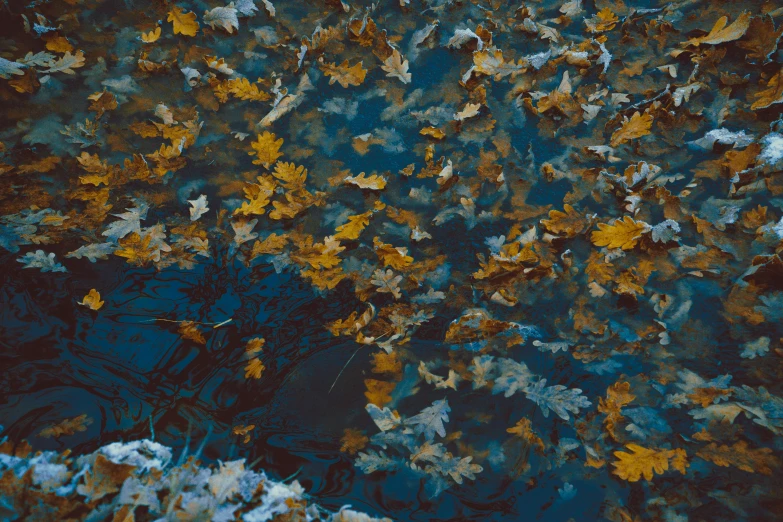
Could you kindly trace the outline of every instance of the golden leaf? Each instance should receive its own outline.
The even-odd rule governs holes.
[[[307,170],[302,166],[297,167],[294,163],[281,162],[277,162],[273,174],[275,178],[282,182],[283,187],[287,190],[292,190],[303,189],[307,175]]]
[[[622,408],[632,402],[636,397],[630,393],[630,383],[618,381],[609,387],[606,392],[606,398],[599,397],[598,411],[606,415],[604,422],[607,430],[613,438],[617,439],[615,432],[616,425],[622,417]]]
[[[50,51],[62,53],[73,51],[74,47],[65,37],[59,35],[55,35],[45,39],[46,43],[46,49]]]
[[[246,425],[239,425],[232,428],[232,432],[234,435],[238,435],[243,437],[243,443],[247,444],[251,438],[250,432],[254,430],[256,426],[253,424],[245,426]]]
[[[158,254],[155,248],[151,248],[151,242],[152,238],[151,234],[146,234],[143,238],[138,232],[132,232],[127,236],[119,240],[119,247],[114,252],[115,255],[126,258],[129,264],[134,264],[138,266],[146,266],[157,257]]]
[[[265,368],[265,367],[260,359],[256,357],[249,360],[245,368],[245,378],[248,379],[252,378],[255,379],[260,379]]]
[[[642,234],[648,230],[649,226],[645,222],[633,220],[630,216],[624,216],[624,218],[616,220],[613,224],[598,223],[599,231],[592,231],[591,238],[593,244],[600,247],[605,246],[611,249],[618,248],[625,250],[629,250],[633,248]]]
[[[446,136],[444,132],[436,127],[429,126],[421,129],[419,133],[421,135],[428,136],[438,140],[442,139]]]
[[[258,84],[251,84],[247,78],[237,78],[235,79],[230,79],[225,82],[225,87],[227,91],[235,97],[245,101],[266,101],[270,99],[271,95],[264,91],[260,90]]]
[[[345,428],[343,437],[341,439],[341,448],[339,450],[350,455],[354,455],[365,447],[369,441],[369,438],[365,435],[363,431],[347,428]]]
[[[276,135],[268,131],[262,133],[257,135],[257,141],[251,143],[252,151],[247,154],[257,157],[252,163],[256,165],[262,165],[267,169],[280,158],[283,154],[278,151],[284,142],[283,138],[278,139]]]
[[[396,377],[400,376],[402,372],[402,364],[396,352],[388,353],[381,351],[373,354],[373,367],[372,371],[375,373],[384,374],[391,374]]]
[[[242,215],[246,216],[253,215],[262,215],[266,212],[265,208],[270,203],[270,199],[273,194],[277,183],[269,176],[260,176],[257,178],[258,184],[250,183],[246,184],[244,191],[247,201],[244,201],[241,206],[234,211],[234,215]]]
[[[612,30],[616,25],[619,19],[615,13],[610,8],[606,7],[596,13],[591,19],[585,19],[585,23],[589,32],[596,33],[603,32]]]
[[[779,469],[780,461],[769,448],[749,448],[747,442],[742,440],[730,446],[712,443],[697,452],[698,457],[723,467],[733,466],[750,473],[757,472],[767,475],[771,475],[773,471]]]
[[[358,186],[359,188],[373,190],[381,190],[385,188],[387,181],[383,176],[375,175],[366,176],[364,171],[357,176],[348,176],[343,180],[347,184],[352,184]]]
[[[367,390],[364,394],[368,401],[370,403],[382,408],[385,405],[391,402],[392,398],[390,394],[396,386],[396,382],[389,382],[372,379],[365,379],[364,382]]]
[[[614,132],[611,137],[610,144],[612,147],[616,147],[631,140],[639,138],[650,134],[653,121],[653,117],[646,113],[642,115],[637,110],[630,119],[626,119],[623,123],[621,127]]]
[[[186,36],[195,36],[199,28],[199,24],[196,20],[197,16],[194,12],[190,12],[186,13],[182,7],[175,6],[168,13],[167,21],[172,22],[174,34],[182,34]]]
[[[618,451],[613,452],[618,461],[612,463],[616,469],[612,472],[621,478],[630,482],[637,482],[643,477],[648,481],[652,480],[655,474],[662,474],[669,469],[670,464],[675,469],[684,474],[687,463],[685,450],[679,448],[671,450],[661,449],[650,449],[634,444],[629,444],[625,446],[634,453]]]
[[[347,58],[343,63],[338,66],[334,63],[324,63],[321,68],[325,75],[330,77],[329,86],[337,82],[344,88],[351,86],[357,86],[362,84],[366,76],[367,70],[363,69],[361,61],[349,67]]]
[[[732,24],[727,26],[728,17],[724,16],[717,20],[709,34],[689,40],[685,45],[691,45],[698,46],[702,44],[716,45],[722,43],[738,40],[746,33],[750,24],[751,14],[747,11],[743,11]]]
[[[389,266],[396,270],[401,270],[407,267],[413,263],[413,258],[407,255],[409,251],[404,247],[395,247],[390,244],[384,244],[377,236],[373,240],[373,247],[383,266]]]
[[[372,210],[361,214],[348,216],[348,222],[340,226],[335,229],[337,233],[333,236],[336,239],[356,240],[360,234],[369,223],[370,218],[374,212]]]
[[[198,326],[195,322],[189,321],[181,321],[178,331],[181,336],[185,339],[191,340],[199,344],[206,345],[206,340],[202,333],[198,328]]]
[[[507,428],[506,432],[516,436],[534,448],[537,453],[543,455],[546,448],[545,444],[541,438],[536,434],[532,427],[532,423],[528,418],[524,417],[518,421],[516,425],[510,428]]]
[[[564,204],[564,211],[554,210],[550,210],[548,220],[541,220],[541,224],[549,231],[555,234],[569,238],[574,237],[584,231],[587,224],[585,217],[574,209],[570,204]]]
[[[95,289],[91,289],[88,293],[79,304],[87,307],[91,309],[96,311],[100,309],[105,303],[101,299],[100,293]]]
[[[262,351],[263,347],[265,343],[265,339],[260,337],[252,338],[247,342],[245,349],[246,354],[254,354]]]
[[[86,413],[70,419],[66,419],[58,423],[43,429],[39,432],[38,436],[45,438],[57,437],[72,435],[77,432],[84,432],[93,421]]]
[[[156,26],[155,29],[147,33],[142,33],[140,39],[145,43],[153,43],[157,41],[161,35],[162,30],[160,26]]]
[[[768,80],[765,91],[764,89],[754,94],[756,101],[751,105],[751,109],[755,110],[767,108],[774,104],[778,104],[783,102],[783,68]]]
[[[251,258],[255,258],[261,255],[270,254],[276,255],[281,253],[288,241],[288,237],[285,235],[278,235],[272,232],[268,237],[261,241],[256,241],[253,246],[251,254]]]
[[[107,91],[104,89],[105,91],[97,92],[87,97],[92,102],[88,109],[96,112],[96,118],[100,118],[106,111],[110,111],[116,109],[118,105],[116,98],[112,93]]]

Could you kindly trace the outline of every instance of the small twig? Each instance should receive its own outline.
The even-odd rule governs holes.
[[[154,443],[155,437],[155,435],[153,421],[153,417],[152,413],[149,417],[149,424],[151,435],[151,439]]]
[[[183,320],[173,320],[162,318],[154,318],[146,320],[140,322],[145,323],[160,321],[164,322],[177,323],[189,322],[195,324],[213,326],[213,328],[218,328],[234,320],[233,318],[229,318],[221,322],[216,323],[214,322],[203,322]]]
[[[281,482],[285,483],[293,479],[298,475],[299,475],[301,471],[302,471],[304,466],[300,466],[298,470],[294,473],[288,477],[282,480]]]
[[[341,370],[336,377],[334,381],[329,390],[328,394],[330,394],[340,377],[348,365],[354,357],[355,357],[359,350],[360,350],[366,345],[361,345],[352,355],[344,365]]]

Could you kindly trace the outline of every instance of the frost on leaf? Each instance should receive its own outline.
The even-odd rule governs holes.
[[[527,398],[539,405],[545,417],[548,417],[550,409],[561,418],[566,421],[570,419],[569,412],[578,414],[580,408],[588,408],[592,403],[585,397],[581,395],[582,390],[577,388],[569,389],[561,385],[557,385],[546,387],[546,379],[541,379],[524,390]]]
[[[46,254],[44,251],[39,249],[34,252],[29,252],[17,260],[25,266],[22,268],[33,268],[38,269],[43,272],[67,272],[67,269],[61,264],[55,261],[55,254],[53,253]]]
[[[415,433],[422,435],[428,440],[433,440],[435,433],[444,438],[446,434],[445,427],[443,423],[449,420],[448,414],[451,410],[448,404],[448,400],[435,400],[431,406],[424,409],[418,414],[405,420],[405,425],[412,426]]]
[[[493,394],[503,393],[505,397],[510,397],[518,391],[523,391],[530,383],[533,377],[527,366],[524,362],[520,363],[508,358],[502,358],[498,360],[497,365],[499,376],[495,378],[494,384],[492,390]]]

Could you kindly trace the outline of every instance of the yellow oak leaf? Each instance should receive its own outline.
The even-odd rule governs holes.
[[[339,239],[354,240],[358,238],[360,234],[369,223],[370,218],[373,213],[372,209],[371,211],[356,215],[348,216],[348,222],[340,226],[335,229],[337,233],[334,235],[335,239]]]
[[[724,16],[718,19],[709,33],[702,37],[690,39],[686,44],[696,46],[703,44],[715,45],[740,39],[747,31],[750,25],[751,15],[749,11],[743,11],[733,23],[727,26],[728,17]]]
[[[181,321],[178,331],[183,338],[186,339],[191,340],[199,344],[205,345],[206,341],[205,337],[199,329],[196,323],[191,321]]]
[[[263,347],[265,343],[265,339],[260,337],[250,338],[247,343],[245,349],[246,354],[254,354],[262,351]]]
[[[731,446],[712,443],[697,452],[698,457],[723,467],[733,466],[750,473],[758,472],[767,475],[771,475],[773,471],[779,469],[780,461],[769,448],[749,448],[746,441],[741,440]]]
[[[272,254],[278,254],[282,253],[283,249],[286,245],[288,241],[288,236],[271,233],[268,237],[263,240],[256,241],[253,246],[251,253],[251,259],[261,255]]]
[[[248,379],[252,378],[255,379],[260,379],[264,370],[265,370],[265,366],[260,359],[256,357],[249,360],[245,368],[245,378]]]
[[[46,43],[46,49],[50,51],[62,53],[73,51],[74,47],[65,37],[59,35],[55,35],[45,39]]]
[[[160,26],[157,26],[155,29],[147,33],[142,33],[140,37],[143,43],[154,43],[160,38],[162,30]]]
[[[629,216],[624,216],[624,218],[616,220],[613,224],[598,223],[599,231],[592,231],[591,238],[593,244],[600,247],[605,246],[611,249],[618,248],[625,250],[631,250],[636,244],[641,235],[649,229],[649,225],[642,221],[636,221]]]
[[[283,154],[278,151],[284,142],[283,138],[278,139],[276,135],[268,131],[264,131],[262,134],[258,134],[256,142],[251,142],[252,151],[247,154],[257,157],[253,160],[253,164],[258,165],[262,165],[267,169],[280,158]]]
[[[194,12],[185,12],[184,9],[178,6],[174,6],[168,13],[167,21],[172,22],[174,34],[181,34],[187,36],[195,36],[199,28],[199,24],[196,20],[197,16]]]
[[[604,423],[609,434],[616,440],[617,438],[615,430],[617,424],[622,418],[622,408],[632,402],[636,397],[630,393],[630,383],[626,381],[624,382],[619,381],[608,387],[606,393],[606,398],[600,397],[599,400],[598,411],[606,415]]]
[[[100,293],[95,289],[91,289],[88,293],[79,304],[87,307],[91,309],[96,311],[100,309],[105,303],[101,299]]]
[[[115,255],[126,258],[128,263],[140,266],[146,266],[157,257],[158,253],[156,249],[151,247],[152,234],[145,234],[143,238],[138,232],[133,232],[118,241],[119,247],[114,252]]]
[[[396,270],[401,270],[413,263],[413,258],[407,255],[408,251],[407,248],[401,247],[395,247],[390,244],[385,244],[376,236],[373,241],[373,248],[384,266],[389,266]]]
[[[446,136],[444,132],[440,129],[432,126],[428,126],[421,129],[419,133],[421,135],[428,136],[438,140],[442,139]]]
[[[321,68],[325,75],[330,77],[329,86],[337,82],[344,88],[351,86],[357,86],[362,84],[368,71],[362,67],[363,62],[359,62],[352,66],[348,65],[348,59],[338,66],[334,63],[324,63]]]
[[[616,147],[631,140],[639,138],[650,134],[653,121],[653,117],[646,113],[641,115],[637,110],[630,119],[626,119],[623,123],[621,127],[614,132],[611,137],[610,144],[612,147]]]
[[[528,418],[524,417],[518,421],[516,425],[510,428],[507,428],[506,432],[516,436],[534,448],[537,453],[543,455],[546,448],[545,444],[541,438],[537,435],[532,426],[532,422]]]
[[[87,97],[87,99],[93,101],[89,107],[89,110],[96,112],[96,118],[100,118],[106,111],[110,111],[116,109],[118,105],[117,99],[113,93],[109,92],[104,89],[105,91],[97,92]]]
[[[243,437],[243,443],[247,444],[251,439],[250,432],[254,430],[256,426],[253,424],[245,426],[246,425],[239,425],[232,428],[232,432],[234,435],[238,435]]]
[[[270,99],[271,95],[264,91],[260,90],[258,84],[251,84],[247,78],[236,78],[227,80],[225,84],[227,91],[235,97],[245,101],[266,101]]]
[[[369,441],[369,438],[363,433],[365,432],[349,428],[345,428],[343,437],[341,439],[341,447],[339,451],[352,455],[363,449]]]
[[[637,482],[643,477],[648,481],[652,480],[655,474],[663,474],[670,466],[684,474],[687,463],[685,450],[679,448],[671,450],[645,448],[635,444],[628,444],[626,447],[633,453],[619,451],[613,453],[618,460],[612,463],[615,468],[612,472],[621,478],[630,482]]]
[[[585,19],[585,23],[589,32],[598,33],[612,30],[615,27],[619,20],[616,14],[609,8],[605,7],[591,18],[589,19]]]
[[[259,176],[257,179],[258,183],[247,183],[244,189],[245,196],[247,200],[243,202],[241,206],[234,211],[234,215],[242,215],[246,216],[253,215],[262,215],[266,212],[265,207],[269,205],[271,196],[273,195],[276,184],[275,180],[268,176]]]
[[[48,438],[72,435],[77,432],[84,432],[93,421],[87,414],[83,414],[70,419],[66,419],[56,424],[46,427],[39,432],[38,436],[45,438]]]
[[[364,171],[357,176],[348,176],[343,180],[347,184],[352,184],[358,186],[359,188],[373,190],[381,190],[385,188],[387,181],[383,176],[375,175],[366,176]]]
[[[381,408],[392,400],[391,393],[396,386],[396,382],[389,382],[372,379],[365,379],[364,382],[367,389],[364,394],[369,403],[373,404]]]
[[[767,88],[754,94],[756,101],[751,105],[751,109],[755,110],[767,108],[775,104],[783,103],[783,68],[769,79],[766,86]]]
[[[273,173],[274,177],[278,179],[287,190],[293,190],[303,188],[307,175],[307,170],[302,166],[297,166],[291,162],[277,162]]]
[[[564,211],[554,210],[550,210],[548,219],[541,220],[541,224],[549,231],[553,233],[564,237],[571,238],[583,232],[588,223],[583,214],[579,213],[570,204],[564,204]]]

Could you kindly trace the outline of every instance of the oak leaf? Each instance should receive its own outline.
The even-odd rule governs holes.
[[[373,213],[372,210],[361,214],[348,216],[348,222],[335,228],[337,233],[333,236],[337,239],[356,240],[367,225],[369,225],[369,220]]]
[[[611,249],[618,248],[625,250],[631,250],[636,244],[641,235],[649,229],[649,225],[641,221],[637,221],[626,215],[622,219],[618,219],[611,225],[603,223],[598,224],[599,231],[593,231],[591,235],[591,239],[594,245],[601,247],[605,246]]]
[[[408,72],[409,64],[408,60],[404,60],[398,49],[394,49],[393,53],[384,61],[384,65],[380,68],[386,72],[388,77],[398,78],[402,83],[406,84],[410,83],[412,77],[411,73]]]
[[[633,114],[631,118],[624,121],[621,127],[612,134],[610,142],[611,147],[616,147],[631,140],[639,138],[650,134],[653,121],[653,117],[649,114],[640,114],[638,111]]]
[[[77,432],[84,432],[93,421],[86,413],[70,419],[66,419],[58,423],[43,429],[39,432],[38,436],[45,438],[65,436],[72,435]]]
[[[142,33],[140,39],[145,43],[153,43],[157,41],[161,35],[162,30],[160,26],[157,26],[155,29],[147,33]]]
[[[348,176],[344,178],[344,183],[355,185],[362,189],[377,190],[381,190],[385,188],[387,181],[383,176],[374,174],[367,177],[363,171],[357,176]]]
[[[247,154],[257,157],[252,162],[256,165],[262,165],[267,169],[283,155],[279,150],[284,142],[283,138],[278,139],[276,135],[268,131],[264,131],[262,134],[258,134],[256,142],[251,142],[252,151]]]
[[[744,471],[752,473],[756,472],[771,476],[773,470],[779,469],[780,461],[769,448],[749,448],[747,441],[741,440],[731,446],[712,443],[697,452],[698,457],[723,467],[733,466]]]
[[[347,428],[345,428],[343,437],[341,439],[341,447],[339,451],[352,455],[363,449],[369,441],[369,438],[365,435],[363,431]]]
[[[571,238],[583,232],[588,223],[584,216],[577,211],[569,204],[564,204],[564,211],[554,210],[549,210],[549,219],[541,220],[541,224],[549,231],[553,233],[567,238]]]
[[[783,68],[769,79],[765,89],[754,94],[756,101],[751,105],[751,109],[755,110],[767,108],[775,104],[783,103]]]
[[[362,67],[363,61],[358,62],[352,66],[348,65],[348,59],[338,66],[334,63],[324,63],[321,67],[325,75],[330,77],[329,86],[337,82],[344,88],[351,86],[357,86],[362,84],[368,71]]]
[[[737,40],[744,36],[749,27],[751,16],[750,12],[746,11],[739,15],[733,23],[727,26],[728,21],[728,17],[724,16],[718,19],[709,33],[704,36],[691,39],[685,45],[691,45],[698,46],[702,44],[716,45]]]
[[[613,453],[618,460],[612,463],[616,469],[612,472],[621,478],[630,482],[637,482],[643,477],[648,481],[652,480],[655,474],[663,474],[670,466],[684,474],[687,463],[685,450],[680,448],[671,450],[645,448],[636,444],[628,444],[626,447],[633,453],[619,451]]]
[[[100,293],[95,289],[91,289],[88,293],[79,304],[87,307],[95,311],[99,310],[105,303],[101,299]]]
[[[174,6],[168,13],[167,21],[172,22],[174,34],[181,34],[187,36],[195,36],[199,28],[199,24],[196,20],[197,16],[194,12],[185,12],[184,9],[178,6]]]
[[[178,331],[182,337],[182,338],[186,339],[191,340],[199,344],[205,345],[206,341],[205,337],[199,329],[196,323],[191,321],[181,321]]]
[[[260,379],[265,369],[265,367],[261,360],[257,357],[256,357],[249,360],[245,368],[245,378],[248,379],[252,378],[255,379]]]

